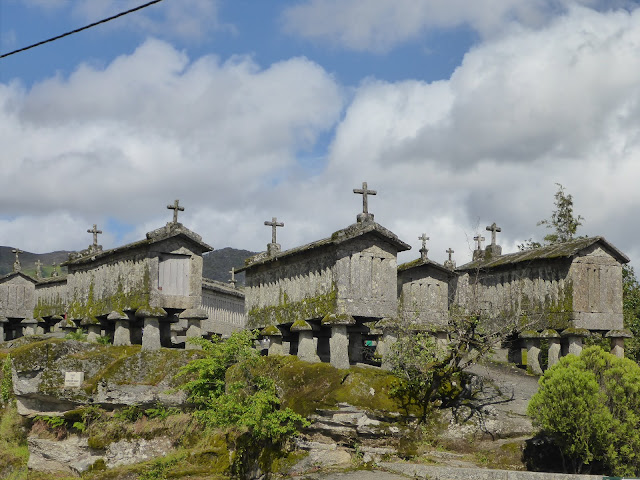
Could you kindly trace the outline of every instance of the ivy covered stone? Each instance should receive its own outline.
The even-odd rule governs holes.
[[[138,318],[165,318],[167,315],[167,311],[160,307],[141,307],[136,310],[135,315]]]
[[[97,317],[89,316],[91,317],[85,317],[81,320],[80,325],[82,326],[95,325],[99,325],[100,323],[99,319],[95,318]]]
[[[525,330],[519,334],[519,337],[523,339],[536,339],[540,338],[540,334],[537,331],[533,330]]]
[[[589,337],[591,334],[589,330],[588,329],[580,328],[575,328],[571,327],[564,330],[561,332],[562,337]]]

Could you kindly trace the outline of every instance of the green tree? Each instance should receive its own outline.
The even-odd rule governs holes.
[[[574,473],[592,470],[593,465],[599,465],[603,473],[618,475],[637,475],[640,471],[640,366],[627,359],[621,359],[595,346],[584,350],[580,356],[568,355],[541,377],[538,391],[532,398],[528,406],[528,412],[535,426],[540,427],[545,434],[551,437],[561,453],[565,470]]]
[[[624,326],[632,332],[633,338],[627,339],[625,343],[625,355],[636,362],[640,362],[640,284],[635,275],[633,267],[629,265],[623,265],[622,270],[623,292],[623,308]]]
[[[547,235],[543,239],[546,245],[565,242],[573,239],[579,226],[581,226],[584,219],[581,215],[575,215],[573,211],[573,198],[571,194],[566,194],[563,185],[556,183],[558,189],[554,196],[555,198],[554,203],[555,207],[550,219],[545,219],[538,222],[537,225],[552,229],[554,232]],[[544,245],[530,238],[518,247],[521,250],[527,250],[540,247]]]

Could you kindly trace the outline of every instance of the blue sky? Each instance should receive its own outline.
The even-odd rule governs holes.
[[[165,206],[178,197],[186,208],[179,218],[216,248],[264,249],[271,233],[262,223],[274,216],[286,223],[278,238],[284,249],[321,238],[355,221],[362,201],[350,192],[364,181],[379,192],[369,203],[378,221],[415,247],[402,260],[417,257],[422,232],[429,236],[430,257],[441,262],[451,246],[459,264],[469,259],[473,236],[495,221],[503,228],[499,240],[507,253],[527,238],[541,238],[546,232],[535,223],[551,214],[557,182],[574,196],[576,212],[586,218],[580,234],[603,235],[633,258],[640,252],[634,239],[640,232],[634,221],[640,206],[640,156],[640,11],[633,1],[561,0],[309,0],[270,2],[239,0],[166,0],[143,10],[80,33],[0,60],[0,155],[4,172],[0,186],[0,243],[36,252],[87,247],[92,237],[84,232],[97,222],[105,248],[139,239],[171,218]],[[0,52],[5,53],[145,3],[141,0],[0,0]]]

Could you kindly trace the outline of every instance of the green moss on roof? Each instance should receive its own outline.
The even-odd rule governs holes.
[[[494,268],[524,262],[529,262],[538,260],[564,258],[571,257],[594,244],[600,242],[622,263],[627,263],[629,258],[602,237],[598,236],[596,237],[585,237],[558,244],[554,244],[520,252],[476,260],[459,267],[458,270],[468,270]]]

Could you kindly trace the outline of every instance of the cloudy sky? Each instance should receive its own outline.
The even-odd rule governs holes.
[[[379,193],[368,202],[376,220],[414,247],[400,261],[417,258],[421,233],[429,235],[429,257],[442,262],[450,246],[459,265],[469,260],[473,234],[495,221],[503,229],[498,241],[508,253],[527,238],[541,239],[547,232],[535,223],[551,215],[558,182],[574,197],[575,212],[586,218],[578,234],[604,236],[634,260],[640,255],[640,187],[640,9],[635,2],[620,0],[306,0],[271,2],[248,0],[165,0],[143,10],[40,47],[0,59],[0,244],[40,253],[85,248],[92,240],[86,230],[95,223],[105,232],[99,239],[106,249],[143,238],[145,232],[165,224],[173,215],[165,207],[178,197],[186,209],[179,220],[213,246],[263,250],[272,234],[263,223],[275,216],[286,225],[277,235],[284,250],[321,238],[354,222],[362,206],[361,196],[351,193],[365,181]],[[0,0],[0,53],[6,53],[143,4],[147,0]]]

